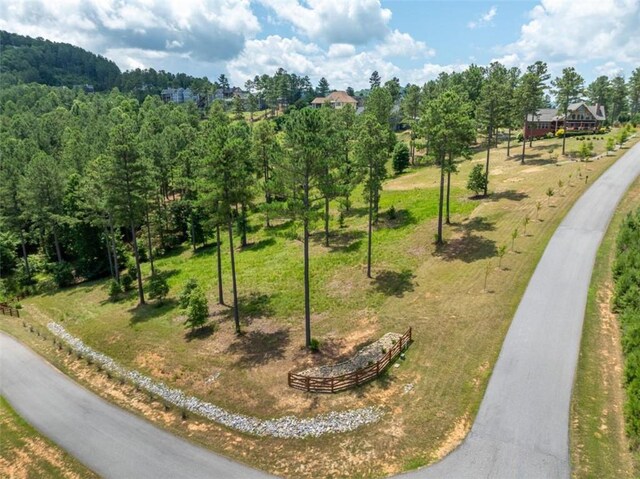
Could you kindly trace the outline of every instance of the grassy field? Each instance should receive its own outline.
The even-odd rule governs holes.
[[[136,308],[133,294],[115,304],[107,300],[106,282],[89,283],[54,294],[29,298],[24,304],[28,320],[42,329],[45,322],[53,318],[96,349],[128,365],[230,410],[263,417],[293,414],[305,417],[327,411],[379,404],[388,412],[380,423],[336,437],[289,441],[244,436],[194,418],[182,422],[177,413],[146,404],[140,395],[116,384],[64,354],[56,353],[49,343],[27,339],[61,367],[113,399],[209,447],[272,472],[290,477],[379,477],[433,462],[455,447],[468,431],[519,299],[555,227],[582,192],[620,153],[583,164],[559,157],[560,139],[535,141],[523,166],[517,157],[507,158],[505,144],[493,151],[489,199],[472,199],[464,188],[472,165],[485,160],[482,150],[460,166],[460,173],[453,177],[451,225],[445,228],[446,245],[436,249],[433,243],[436,223],[438,170],[434,167],[417,168],[384,183],[380,223],[374,233],[374,280],[366,279],[366,213],[360,193],[344,228],[339,228],[333,212],[331,247],[323,247],[319,224],[311,251],[313,335],[321,341],[321,354],[308,354],[303,347],[302,247],[296,226],[287,223],[265,230],[259,215],[252,216],[251,245],[237,254],[238,281],[245,335],[235,337],[229,309],[215,305],[215,257],[212,247],[193,252],[186,248],[158,260],[157,266],[169,275],[170,297],[164,305]],[[287,388],[286,372],[340,359],[389,331],[402,331],[412,325],[415,341],[400,368],[393,368],[385,379],[339,395],[312,395]],[[211,327],[194,338],[183,327],[184,316],[174,301],[186,279],[195,277],[207,288],[211,306]],[[24,339],[28,336],[16,321],[3,326]],[[504,244],[509,249],[498,268],[497,250]],[[577,150],[579,141],[568,139],[568,152]],[[596,140],[596,151],[603,152],[605,140]],[[387,216],[391,205],[398,213],[394,220]],[[551,199],[544,194],[548,188],[555,189]],[[524,218],[530,217],[525,233]],[[206,380],[220,373],[215,382]],[[512,232],[518,232],[512,247]],[[516,142],[511,154],[519,152]]]
[[[633,184],[621,204],[611,223],[598,253],[589,293],[578,369],[572,406],[572,461],[574,465],[573,477],[577,479],[597,478],[604,479],[631,479],[638,478],[640,457],[633,457],[624,430],[625,426],[622,411],[625,393],[623,387],[623,362],[620,338],[620,327],[616,314],[611,311],[611,300],[613,291],[612,266],[615,259],[615,241],[622,221],[628,212],[637,209],[640,204],[640,179]]]
[[[19,416],[15,412],[4,398],[0,396],[0,476],[8,478],[20,478],[81,479],[97,478],[97,476],[62,450],[43,437]]]

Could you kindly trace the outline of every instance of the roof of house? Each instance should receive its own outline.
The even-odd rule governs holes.
[[[527,121],[547,122],[552,122],[558,120],[563,120],[564,116],[558,109],[548,108],[544,108],[537,111],[535,115],[528,114]],[[578,110],[582,105],[594,116],[596,120],[604,121],[606,119],[604,107],[603,105],[589,105],[584,102],[579,102],[568,105],[568,111],[571,112]]]
[[[334,91],[326,97],[317,97],[310,103],[315,104],[323,104],[327,102],[332,103],[344,103],[357,104],[357,100],[350,96],[344,91]]]

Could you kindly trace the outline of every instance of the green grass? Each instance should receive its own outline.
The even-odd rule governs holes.
[[[96,475],[62,450],[41,435],[19,416],[15,412],[4,398],[0,396],[0,476],[15,478],[49,478],[53,479],[62,478],[96,478]]]
[[[366,209],[360,192],[353,193],[354,206],[344,229],[337,226],[337,206],[332,204],[331,247],[324,247],[320,221],[315,227],[311,249],[312,332],[323,343],[320,354],[308,354],[303,347],[302,245],[298,226],[284,223],[267,230],[259,213],[251,216],[250,247],[236,253],[244,336],[234,336],[229,308],[214,306],[217,287],[215,256],[212,247],[193,252],[186,246],[158,260],[157,266],[167,274],[171,292],[165,304],[137,308],[134,292],[116,303],[107,300],[106,281],[90,283],[24,300],[26,319],[40,325],[52,318],[93,347],[127,365],[231,410],[266,418],[291,414],[302,416],[369,405],[382,405],[388,412],[380,423],[349,434],[301,441],[289,441],[243,436],[211,424],[195,431],[178,419],[169,422],[151,415],[166,426],[223,453],[286,477],[378,477],[421,465],[422,457],[431,461],[443,453],[443,444],[454,445],[462,439],[479,405],[492,368],[520,297],[554,229],[585,188],[586,174],[590,184],[619,154],[588,163],[557,161],[561,141],[543,139],[527,150],[527,163],[521,166],[518,158],[506,158],[505,143],[492,151],[490,184],[491,198],[471,199],[464,188],[472,165],[485,162],[482,150],[460,165],[460,173],[452,177],[452,225],[445,227],[445,245],[436,249],[433,242],[436,225],[439,170],[434,167],[411,168],[405,175],[387,180],[382,194],[380,222],[374,232],[374,280],[366,279]],[[399,368],[392,368],[388,375],[361,388],[335,395],[311,395],[287,388],[286,371],[339,360],[388,331],[402,332],[412,325],[415,340]],[[196,277],[206,289],[212,306],[211,331],[200,337],[189,337],[182,323],[184,319],[174,300],[189,277]],[[501,244],[511,245],[511,231],[521,227],[524,216],[535,217],[535,202],[543,202],[539,221],[533,220],[497,268],[496,250]],[[231,300],[227,244],[224,240],[224,286],[227,301]],[[79,375],[75,359],[51,353]],[[557,192],[548,204],[544,193],[549,186]],[[391,221],[385,212],[393,205],[398,217]],[[141,414],[149,415],[136,401],[130,405]],[[221,373],[213,384],[204,381],[215,372]],[[409,394],[402,393],[409,382],[415,386]],[[488,266],[490,272],[485,291],[484,276]]]
[[[638,477],[638,458],[629,453],[629,444],[624,431],[624,420],[621,412],[625,394],[622,387],[622,357],[618,319],[610,310],[610,303],[612,283],[612,267],[615,257],[615,240],[621,224],[627,212],[640,206],[640,181],[636,181],[621,203],[607,231],[597,256],[588,297],[580,356],[572,405],[572,424],[571,437],[573,472],[574,479],[598,478],[603,479],[630,479]]]

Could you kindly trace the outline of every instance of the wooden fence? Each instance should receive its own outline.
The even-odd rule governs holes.
[[[351,388],[365,383],[379,376],[408,346],[412,339],[412,330],[410,327],[405,334],[392,346],[386,354],[375,363],[355,371],[338,376],[332,377],[312,377],[290,372],[288,375],[288,385],[293,388],[310,392],[327,393],[333,393]]]
[[[3,303],[0,303],[0,314],[11,316],[20,317],[19,310],[8,305]]]

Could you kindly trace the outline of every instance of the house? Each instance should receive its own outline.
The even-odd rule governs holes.
[[[184,103],[188,101],[196,101],[196,95],[194,95],[190,88],[166,88],[161,91],[161,97],[163,101],[167,102],[180,103]]]
[[[528,115],[525,130],[525,138],[544,136],[549,133],[555,134],[558,129],[565,129],[565,131],[590,131],[594,132],[600,128],[604,123],[606,119],[605,110],[603,105],[589,105],[583,102],[569,104],[566,120],[563,112],[557,109],[550,108],[546,108],[538,110],[535,115]]]
[[[327,104],[333,108],[339,109],[346,105],[350,105],[356,109],[358,103],[357,100],[349,95],[344,91],[334,91],[326,97],[316,97],[311,103],[312,108],[319,108],[326,104]]]

